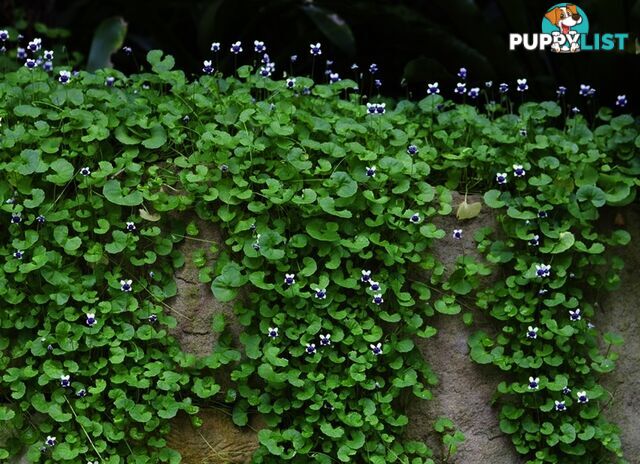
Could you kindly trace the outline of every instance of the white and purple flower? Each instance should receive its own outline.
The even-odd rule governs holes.
[[[314,56],[317,56],[322,54],[321,45],[319,42],[315,44],[310,44],[310,54]]]
[[[17,224],[21,222],[22,222],[21,213],[19,212],[15,213],[12,213],[10,221],[13,224]]]
[[[369,283],[370,285],[370,289],[373,291],[379,291],[380,289],[381,288],[379,283],[375,281],[371,280]]]
[[[508,92],[509,88],[509,85],[506,83],[503,83],[499,84],[499,92],[503,94]]]
[[[110,87],[111,87],[114,85],[115,81],[115,77],[111,76],[108,76],[105,80],[105,86]]]
[[[320,289],[316,290],[315,294],[315,298],[321,300],[326,299],[327,294],[326,293],[326,289],[322,288],[324,289]]]
[[[279,330],[278,327],[269,327],[267,333],[270,338],[277,338],[279,334]]]
[[[97,320],[94,313],[87,313],[86,316],[86,323],[89,327],[93,327],[97,322]]]
[[[537,264],[535,265],[536,271],[536,276],[542,278],[549,277],[551,269],[551,265],[541,264]]]
[[[380,343],[376,343],[378,344],[370,344],[370,348],[373,354],[373,355],[378,356],[382,354],[382,344]]]
[[[158,318],[156,314],[152,314],[148,316],[148,321],[153,324],[153,323],[157,322]]]
[[[590,85],[581,84],[580,86],[579,95],[584,96],[589,96],[592,89]]]
[[[556,93],[558,97],[563,96],[567,93],[566,92],[567,88],[564,86],[559,86],[556,91]]]
[[[566,408],[565,401],[561,401],[555,400],[555,410],[558,411],[566,411]]]
[[[507,179],[508,179],[507,173],[497,173],[496,176],[496,180],[499,185],[503,185],[507,183]]]
[[[71,73],[70,72],[65,70],[61,70],[59,73],[58,81],[62,84],[65,85],[69,82],[71,77]]]
[[[80,388],[80,389],[76,391],[76,396],[80,398],[84,398],[87,394],[87,393],[86,389],[82,388]]]
[[[311,355],[315,354],[316,350],[316,345],[312,343],[308,344],[307,343],[305,350],[307,354]]]
[[[567,386],[565,386],[562,391],[562,392],[564,395],[568,395],[570,394],[572,390]]]
[[[529,326],[526,334],[527,338],[532,339],[536,339],[539,331],[538,327],[530,326]]]
[[[361,281],[366,283],[370,281],[371,277],[371,271],[369,270],[362,270],[361,272],[362,276],[361,277]]]
[[[290,89],[294,88],[296,83],[296,79],[294,78],[288,78],[286,81],[286,87]]]
[[[527,79],[523,78],[521,79],[517,79],[517,91],[519,92],[523,92],[529,89],[527,82]]]
[[[414,155],[418,153],[419,151],[418,147],[416,145],[412,144],[407,147],[407,153],[411,155]]]
[[[236,42],[232,44],[230,48],[230,52],[236,55],[242,52],[243,51],[241,41],[236,41]]]
[[[289,286],[295,284],[295,274],[285,274],[285,276],[284,283]]]
[[[378,67],[376,63],[371,63],[369,67],[369,72],[372,74],[374,74],[378,72]]]
[[[526,171],[524,169],[522,165],[514,164],[513,167],[513,172],[515,177],[523,177],[526,175]]]
[[[37,63],[36,60],[32,59],[27,59],[24,66],[28,68],[29,69],[33,69],[37,67]]]
[[[136,230],[136,227],[134,222],[126,222],[126,229],[128,232],[132,232]]]
[[[366,175],[369,177],[375,177],[376,171],[376,167],[374,166],[370,166],[372,167],[366,167]]]
[[[262,53],[266,51],[266,47],[263,41],[254,40],[254,51],[258,53]]]
[[[462,239],[462,235],[463,233],[462,229],[454,229],[452,235],[453,238],[457,240],[458,240]]]
[[[384,114],[386,110],[386,108],[385,110],[386,104],[384,103],[368,103],[366,104],[367,108],[367,112],[370,114]]]
[[[335,83],[341,80],[340,79],[339,73],[330,73],[329,75],[329,79],[330,83]]]
[[[537,390],[539,387],[539,379],[540,378],[536,377],[535,378],[531,376],[529,379],[528,388],[531,390]]]
[[[56,437],[54,436],[47,436],[45,443],[47,446],[52,447],[56,445]]]
[[[437,82],[433,83],[430,83],[429,82],[427,91],[428,95],[439,94],[440,92],[439,83]]]
[[[0,30],[0,41],[4,42],[10,38],[9,34],[7,30]]]
[[[88,177],[91,173],[91,172],[89,167],[84,167],[80,169],[80,174],[86,177],[87,175]]]
[[[327,346],[331,344],[330,337],[331,339],[331,335],[330,334],[322,335],[322,334],[318,337],[320,337],[320,345],[323,346]]]
[[[410,222],[416,224],[420,222],[421,220],[419,213],[413,213],[410,217]]]
[[[130,292],[132,289],[132,280],[120,280],[121,290],[121,291],[126,292]]]
[[[618,95],[615,102],[616,106],[620,107],[624,107],[627,105],[628,101],[626,95]]]
[[[221,48],[221,44],[218,42],[213,42],[211,45],[210,50],[215,53],[219,52]]]
[[[569,317],[571,321],[577,321],[581,320],[581,310],[578,308],[574,309],[576,310],[569,310]]]
[[[69,375],[62,375],[60,378],[60,385],[64,388],[68,388],[70,385],[71,384]]]
[[[212,65],[212,61],[210,60],[204,60],[203,63],[203,67],[202,69],[203,73],[207,74],[211,74],[214,72],[214,68]]]
[[[466,79],[467,77],[467,69],[463,67],[461,67],[458,72],[457,75],[458,77],[462,79]]]
[[[480,90],[478,87],[476,87],[469,89],[468,94],[468,95],[470,98],[475,99],[479,96]]]
[[[375,294],[372,300],[373,303],[377,305],[381,305],[384,301],[382,295],[383,294]]]
[[[454,88],[454,93],[459,94],[461,95],[466,93],[466,84],[464,83],[457,83],[455,89]]]
[[[580,391],[578,392],[577,393],[577,397],[578,401],[580,404],[584,404],[588,402],[589,400],[586,391]]]
[[[528,243],[531,246],[539,246],[539,244],[540,236],[537,234],[535,234],[532,239],[529,240]]]
[[[13,254],[13,256],[17,259],[21,260],[22,259],[24,255],[22,250],[16,250]]]

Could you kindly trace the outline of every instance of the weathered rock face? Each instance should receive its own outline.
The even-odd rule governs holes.
[[[181,415],[175,419],[171,432],[167,438],[168,445],[182,454],[182,464],[242,464],[249,463],[253,454],[258,446],[256,426],[240,429],[234,426],[229,415],[217,409],[201,410],[198,414],[204,424],[198,428],[192,426],[189,417]]]
[[[467,340],[472,333],[481,329],[489,333],[495,332],[488,320],[481,312],[467,305],[464,309],[473,311],[474,321],[473,327],[467,327],[462,321],[460,316],[449,316],[439,315],[429,321],[439,331],[433,338],[417,341],[417,345],[439,379],[439,384],[432,388],[433,396],[432,401],[414,401],[410,405],[408,436],[428,443],[440,460],[447,454],[438,436],[433,430],[433,424],[440,417],[448,417],[465,436],[465,441],[461,444],[457,453],[446,462],[458,464],[517,464],[522,462],[508,438],[499,430],[498,409],[491,407],[491,398],[500,379],[494,368],[475,364],[470,358]],[[444,229],[447,235],[432,252],[446,266],[448,274],[453,271],[457,257],[464,253],[480,260],[473,237],[477,230],[484,227],[497,228],[497,224],[490,210],[484,207],[479,216],[462,222],[455,217],[455,210],[448,216],[440,217],[435,221],[439,228]],[[453,229],[463,229],[463,240],[454,240],[451,236]],[[465,196],[453,193],[453,203],[456,207]],[[466,199],[469,203],[481,201],[481,196],[470,196]]]
[[[633,463],[640,463],[640,402],[637,397],[640,387],[640,283],[637,274],[640,264],[640,213],[632,204],[625,214],[626,224],[625,228],[631,235],[631,243],[617,253],[624,257],[625,265],[621,275],[621,286],[616,290],[603,296],[600,302],[600,311],[596,318],[596,326],[602,333],[613,332],[624,336],[624,346],[612,348],[620,353],[615,371],[603,377],[603,384],[612,395],[612,401],[605,410],[606,417],[620,427],[622,443],[626,459]]]
[[[180,250],[185,256],[185,265],[176,273],[177,295],[169,303],[177,320],[177,325],[171,332],[177,339],[183,351],[201,357],[209,355],[218,344],[220,334],[212,331],[212,321],[215,314],[223,314],[226,322],[226,329],[231,332],[234,346],[239,346],[238,337],[242,329],[233,312],[233,303],[222,303],[214,297],[209,284],[199,283],[199,270],[193,263],[194,253],[206,250],[207,263],[212,263],[217,257],[210,250],[212,243],[218,250],[224,246],[220,231],[215,225],[190,217],[179,220],[194,220],[200,232],[196,239],[188,239],[180,246]],[[241,464],[250,462],[251,457],[258,446],[257,430],[261,427],[260,418],[254,416],[252,426],[240,429],[234,425],[229,411],[218,409],[202,409],[198,416],[204,421],[201,428],[192,427],[190,418],[185,415],[179,416],[172,421],[172,428],[167,438],[168,445],[182,453],[182,464]],[[231,387],[228,372],[223,371],[216,376],[224,391]]]
[[[236,339],[241,330],[233,311],[233,303],[224,303],[219,301],[214,297],[209,284],[199,283],[199,270],[193,263],[194,253],[206,250],[207,263],[213,262],[216,257],[210,250],[212,243],[219,249],[223,246],[223,240],[219,229],[212,224],[199,220],[193,217],[200,232],[198,237],[186,239],[179,249],[185,256],[185,265],[176,273],[177,295],[169,303],[174,310],[173,314],[178,323],[176,328],[172,329],[171,334],[176,337],[183,351],[201,357],[210,354],[218,342],[219,334],[212,330],[212,319],[215,314],[222,313],[227,323],[227,327]],[[189,220],[192,218],[183,218],[180,220]]]

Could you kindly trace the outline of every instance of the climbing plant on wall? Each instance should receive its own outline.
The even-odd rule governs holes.
[[[589,287],[614,285],[621,261],[603,259],[605,245],[627,243],[626,232],[597,232],[598,208],[633,201],[638,171],[637,126],[633,118],[602,110],[591,124],[579,114],[565,114],[557,102],[525,103],[514,113],[507,97],[481,105],[479,89],[469,89],[466,103],[443,98],[436,83],[421,102],[365,101],[354,82],[332,74],[326,83],[299,76],[272,80],[273,65],[260,53],[262,66],[241,66],[233,77],[216,73],[211,59],[204,62],[203,75],[190,80],[159,50],[147,54],[151,71],[128,76],[113,70],[73,73],[62,65],[45,67],[39,42],[19,70],[5,73],[0,83],[2,128],[0,164],[0,213],[5,225],[0,231],[0,369],[0,420],[10,434],[0,453],[3,460],[27,447],[29,460],[44,462],[179,462],[179,454],[165,446],[171,420],[180,410],[192,415],[212,401],[229,403],[235,424],[246,425],[250,413],[260,412],[268,427],[260,432],[255,462],[301,462],[434,463],[433,453],[425,444],[404,439],[407,395],[428,401],[437,378],[422,358],[413,340],[436,334],[428,319],[438,312],[454,316],[462,311],[456,297],[475,290],[487,267],[464,258],[449,278],[430,250],[440,240],[455,240],[464,232],[439,230],[432,218],[452,212],[451,190],[485,192],[485,204],[502,212],[502,231],[477,237],[490,262],[500,264],[504,280],[477,294],[478,305],[498,320],[499,334],[477,334],[470,341],[474,361],[499,365],[508,380],[499,385],[503,429],[530,463],[565,462],[578,454],[582,462],[609,462],[622,454],[616,429],[598,413],[605,393],[596,376],[613,368],[613,354],[602,355],[587,319],[595,312]],[[221,301],[235,301],[237,318],[244,327],[241,351],[222,344],[202,360],[183,353],[166,331],[177,323],[167,301],[177,293],[173,275],[185,262],[175,244],[198,235],[197,225],[174,220],[188,210],[217,225],[227,239],[215,264],[197,258],[201,279]],[[230,365],[233,387],[223,392],[214,375],[222,365]],[[222,332],[225,321],[216,317],[214,329]],[[321,46],[313,43],[310,54],[317,55]]]

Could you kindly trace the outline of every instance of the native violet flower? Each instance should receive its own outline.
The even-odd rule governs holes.
[[[506,83],[501,83],[499,86],[499,92],[505,94],[503,93],[507,93],[509,89],[509,85]]]
[[[372,302],[376,304],[377,305],[381,305],[384,301],[381,294],[375,294],[372,300]]]
[[[203,63],[203,67],[202,69],[203,73],[208,74],[212,74],[214,71],[214,69],[212,65],[212,61],[210,60],[204,60]]]
[[[311,355],[315,354],[316,350],[316,345],[312,343],[311,344],[307,344],[305,349],[307,354]]]
[[[369,177],[374,177],[376,172],[376,167],[374,166],[370,167],[367,167],[366,170],[366,175]]]
[[[459,94],[465,94],[466,92],[466,84],[464,83],[457,83],[456,86],[455,90],[454,88],[454,93]]]
[[[453,238],[457,240],[460,240],[462,237],[463,232],[462,229],[454,229],[452,235]]]
[[[220,51],[221,45],[219,42],[213,42],[211,45],[210,50],[215,53]]]
[[[467,69],[463,67],[461,67],[458,72],[457,75],[458,77],[462,79],[466,79],[467,75]]]
[[[326,289],[317,289],[315,293],[315,298],[321,300],[326,299]]]
[[[624,107],[627,105],[628,101],[626,95],[618,95],[615,104],[619,107]]]
[[[517,91],[519,92],[523,92],[529,89],[527,82],[527,79],[523,79],[525,78],[521,79],[517,79]]]
[[[468,94],[470,98],[475,99],[479,96],[480,90],[478,87],[473,87],[475,88],[471,88],[468,92]]]
[[[47,446],[52,447],[56,445],[56,437],[54,436],[47,436],[45,443]]]
[[[555,410],[558,411],[566,411],[566,408],[565,401],[561,401],[555,400]]]
[[[376,343],[378,344],[370,344],[371,352],[372,350],[373,355],[378,356],[382,354],[382,344],[380,343]]]
[[[70,72],[65,70],[61,70],[59,73],[59,77],[58,79],[61,84],[66,85],[69,81],[71,77],[71,73]]]
[[[577,321],[581,320],[581,311],[578,307],[575,311],[571,310],[569,310],[569,316],[571,321]]]
[[[32,59],[27,59],[24,66],[28,68],[29,69],[33,69],[37,67],[37,64],[36,60]]]
[[[12,213],[10,221],[13,224],[17,224],[21,222],[22,221],[21,214],[20,212],[16,213]]]
[[[120,280],[121,290],[124,292],[130,292],[132,289],[132,280]]]
[[[295,274],[285,274],[285,276],[284,283],[289,286],[295,284]]]
[[[507,174],[505,173],[497,173],[496,176],[496,180],[499,185],[503,185],[507,183]]]
[[[310,54],[314,56],[317,56],[322,54],[321,47],[321,43],[317,42],[319,43],[314,44],[310,44]]]
[[[16,250],[13,254],[13,256],[17,259],[21,260],[23,257],[23,251],[21,250]]]
[[[268,336],[271,338],[277,338],[279,329],[276,327],[269,327],[268,332]]]
[[[588,402],[589,400],[588,395],[587,397],[586,391],[580,391],[578,392],[577,393],[577,397],[578,401],[580,404],[584,404]]]
[[[414,155],[418,153],[419,151],[418,147],[416,145],[412,144],[407,147],[407,153],[411,155]]]
[[[531,339],[535,339],[537,338],[537,334],[539,330],[538,327],[529,326],[527,330],[527,335],[526,333],[527,338]]]
[[[534,237],[528,241],[528,244],[532,246],[539,246],[539,242],[540,236],[536,234],[536,235],[532,236]]]
[[[148,321],[153,324],[153,323],[157,322],[158,319],[156,314],[152,314],[148,317]]]
[[[434,83],[430,83],[429,82],[427,91],[428,95],[438,94],[440,93],[439,84],[440,83],[436,82]]]
[[[231,45],[230,49],[231,53],[232,53],[236,55],[242,52],[243,51],[241,42],[239,41],[237,41]]]
[[[567,90],[565,86],[559,86],[556,91],[556,93],[558,97],[563,96],[566,94],[566,90]]]
[[[366,283],[370,281],[371,275],[371,271],[369,270],[362,270],[361,272],[362,276],[361,277],[361,281]]]
[[[60,378],[60,385],[64,388],[66,388],[70,386],[70,376],[68,375],[62,375]]]
[[[80,169],[80,174],[84,176],[88,176],[92,173],[91,172],[89,168],[90,167],[84,167]]]
[[[522,165],[514,164],[513,167],[513,172],[515,177],[523,177],[526,175],[526,171],[524,169]]]
[[[528,388],[531,390],[537,390],[539,387],[539,378],[537,377],[529,377],[529,381]]]
[[[378,291],[380,290],[380,286],[379,283],[371,280],[369,283],[370,285],[370,289],[373,291]]]
[[[330,342],[331,335],[329,334],[325,334],[327,335],[320,335],[320,345],[322,346],[326,346],[330,345],[331,341]]]
[[[294,88],[296,83],[296,79],[294,78],[288,78],[286,81],[286,87],[290,89]]]
[[[97,322],[96,318],[94,313],[87,313],[86,316],[86,323],[89,327],[93,327]]]
[[[126,222],[126,229],[128,232],[132,232],[136,230],[136,226],[135,226],[134,222]]]
[[[535,265],[536,271],[536,276],[541,278],[548,277],[550,274],[551,267],[550,265],[542,264],[537,264]]]
[[[254,51],[258,53],[263,53],[265,50],[266,52],[266,47],[263,41],[254,40]]]

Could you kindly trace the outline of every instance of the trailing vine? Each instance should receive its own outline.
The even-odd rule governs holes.
[[[114,70],[72,73],[60,66],[48,71],[35,65],[4,73],[0,86],[2,129],[0,164],[0,216],[6,225],[0,232],[0,297],[3,303],[0,321],[0,421],[10,434],[0,450],[0,460],[19,454],[25,445],[33,462],[179,462],[179,454],[165,446],[171,418],[219,402],[229,404],[235,424],[246,425],[250,414],[259,412],[266,422],[254,463],[301,462],[434,463],[433,452],[423,443],[404,440],[407,395],[428,401],[437,379],[414,344],[416,337],[429,338],[437,332],[428,322],[435,313],[459,314],[457,296],[469,294],[487,269],[463,257],[450,278],[430,251],[440,240],[455,240],[461,232],[438,230],[432,218],[452,212],[451,190],[479,191],[503,184],[485,194],[486,205],[500,210],[504,236],[492,239],[488,232],[478,237],[491,262],[500,263],[505,280],[478,294],[478,303],[502,324],[496,336],[479,333],[470,340],[473,360],[502,367],[512,383],[500,383],[501,426],[529,462],[599,462],[622,454],[615,428],[600,416],[598,403],[605,393],[593,376],[612,369],[613,355],[599,355],[596,332],[585,324],[594,310],[587,287],[616,283],[617,259],[604,280],[594,267],[605,264],[603,244],[624,244],[629,236],[620,230],[610,236],[596,231],[597,207],[634,200],[637,170],[637,126],[632,117],[600,112],[601,126],[590,131],[583,116],[563,116],[556,102],[524,103],[514,115],[505,97],[501,103],[456,104],[434,92],[419,102],[364,102],[354,81],[332,77],[328,84],[303,77],[272,81],[269,61],[261,67],[241,66],[234,77],[216,73],[209,59],[204,64],[204,75],[189,81],[160,50],[146,56],[153,71],[126,76]],[[233,301],[242,332],[243,353],[223,343],[201,360],[182,352],[166,331],[177,324],[168,300],[176,295],[175,272],[186,263],[175,244],[199,236],[197,224],[175,221],[175,215],[192,211],[217,226],[227,239],[215,264],[195,256],[201,279],[220,301]],[[230,365],[233,387],[223,392],[214,375],[222,365]],[[443,437],[452,454],[462,437],[455,433]],[[449,420],[438,420],[435,431],[456,430]],[[579,323],[567,321],[567,311],[581,308]],[[536,278],[536,265],[551,265],[549,274]],[[590,402],[577,406],[576,392],[584,390]],[[552,411],[556,400],[565,401],[566,411]],[[217,317],[212,327],[223,332],[225,321]],[[560,396],[568,385],[574,396]],[[528,377],[540,380],[529,390]]]

